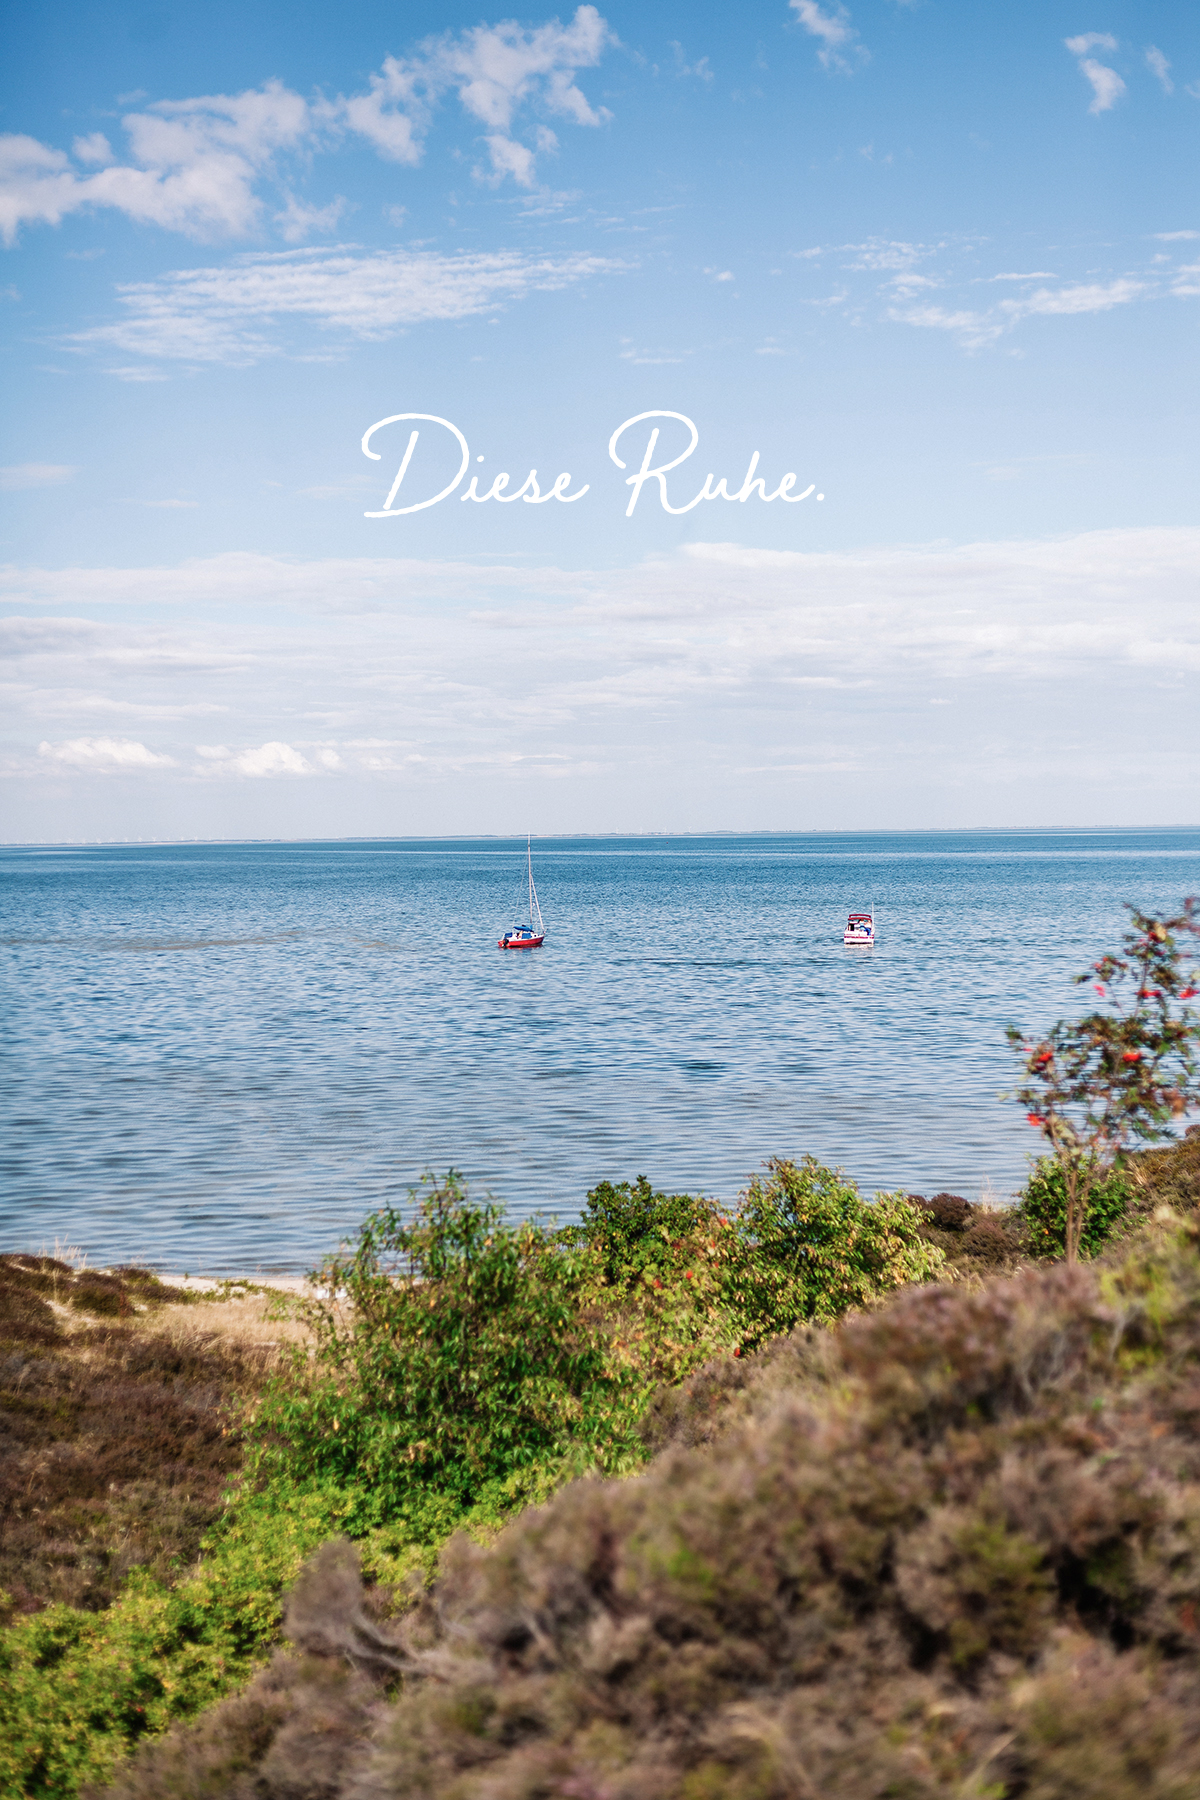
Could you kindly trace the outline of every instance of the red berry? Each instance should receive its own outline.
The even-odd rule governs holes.
[[[1126,1063],[1136,1063],[1141,1060],[1142,1052],[1135,1050],[1130,1050],[1123,1053],[1122,1060]]]

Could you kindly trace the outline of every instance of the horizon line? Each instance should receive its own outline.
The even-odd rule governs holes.
[[[1096,834],[1200,831],[1200,822],[1145,825],[1046,826],[996,825],[900,827],[713,828],[705,830],[624,830],[529,833],[466,832],[443,833],[322,835],[290,837],[169,837],[85,839],[0,840],[0,850],[89,848],[266,845],[495,842],[519,841],[520,835],[538,836],[540,842],[628,839],[673,839],[872,836],[1003,835],[1007,834],[1088,836]]]

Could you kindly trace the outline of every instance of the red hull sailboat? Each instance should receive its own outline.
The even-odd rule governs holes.
[[[498,947],[502,949],[524,949],[542,947],[545,937],[545,931],[532,873],[531,850],[531,838],[527,838],[527,866],[529,917],[528,923],[514,926],[504,933],[498,941]]]

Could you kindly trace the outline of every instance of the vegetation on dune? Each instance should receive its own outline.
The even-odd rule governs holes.
[[[260,1386],[278,1351],[248,1326],[232,1333],[205,1327],[208,1308],[195,1294],[167,1288],[145,1270],[77,1271],[57,1258],[7,1255],[0,1260],[0,1593],[7,1628],[0,1632],[0,1794],[73,1796],[85,1779],[104,1779],[132,1745],[201,1709],[249,1679],[278,1628],[279,1596],[314,1548],[343,1526],[336,1503],[320,1493],[290,1493],[282,1507],[265,1494],[246,1494],[237,1507],[226,1506],[227,1490],[243,1462],[235,1409]]]
[[[1050,1169],[1039,1174],[1044,1205],[1061,1193],[1066,1261],[1076,1261],[1095,1207],[1110,1208],[1113,1186],[1130,1151],[1168,1135],[1172,1126],[1200,1104],[1200,1018],[1188,1003],[1200,994],[1195,942],[1200,938],[1200,902],[1189,897],[1178,914],[1162,917],[1129,908],[1131,919],[1118,951],[1106,955],[1075,982],[1092,985],[1104,1008],[1073,1021],[1059,1021],[1043,1036],[1030,1038],[1012,1026],[1007,1035],[1021,1062],[1021,1080],[1014,1094],[1048,1144]]]
[[[583,1225],[563,1232],[505,1221],[497,1206],[473,1203],[456,1177],[430,1185],[407,1215],[387,1210],[365,1221],[357,1245],[322,1268],[303,1312],[310,1336],[290,1351],[155,1334],[154,1313],[171,1296],[140,1275],[90,1277],[9,1258],[8,1369],[33,1425],[28,1442],[8,1442],[10,1548],[20,1566],[8,1595],[19,1615],[0,1643],[0,1696],[10,1729],[0,1756],[0,1793],[66,1796],[105,1776],[132,1747],[243,1685],[278,1640],[282,1594],[313,1547],[341,1531],[354,1537],[374,1578],[390,1584],[423,1567],[458,1526],[485,1535],[583,1470],[628,1473],[648,1456],[644,1424],[655,1394],[720,1354],[734,1367],[744,1348],[804,1317],[825,1317],[934,1271],[942,1259],[907,1203],[885,1201],[878,1217],[846,1182],[809,1161],[771,1164],[732,1218],[703,1198],[656,1193],[645,1180],[594,1189]],[[94,1287],[106,1309],[104,1324],[68,1332],[80,1289]],[[80,1543],[64,1555],[68,1513]],[[60,1284],[54,1299],[40,1297],[46,1279]]]
[[[240,1695],[140,1753],[110,1790],[111,1800],[298,1800],[558,1800],[802,1800],[836,1793],[840,1800],[1194,1800],[1200,1792],[1200,1233],[1175,1221],[1108,1266],[1031,1268],[1012,1280],[909,1290],[830,1329],[805,1325],[758,1356],[697,1370],[659,1424],[657,1457],[633,1479],[584,1478],[525,1512],[488,1545],[458,1533],[442,1554],[436,1578],[389,1618],[363,1585],[354,1546],[324,1545],[292,1593],[285,1651]]]
[[[7,1613],[29,1613],[54,1600],[94,1612],[108,1605],[135,1566],[164,1579],[195,1561],[201,1537],[221,1509],[221,1493],[241,1459],[221,1417],[220,1399],[259,1384],[267,1356],[259,1347],[227,1340],[169,1337],[153,1330],[152,1322],[164,1307],[188,1302],[187,1293],[166,1287],[144,1270],[76,1271],[59,1259],[42,1256],[0,1256],[0,1401],[4,1410],[0,1472],[0,1588]],[[148,1328],[134,1332],[127,1327],[137,1317]]]

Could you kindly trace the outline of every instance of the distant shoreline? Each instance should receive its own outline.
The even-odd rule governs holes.
[[[731,838],[796,838],[942,836],[998,836],[1019,834],[1043,836],[1092,835],[1099,833],[1143,834],[1199,831],[1200,823],[1177,822],[1158,824],[1055,825],[991,825],[882,827],[872,828],[714,828],[698,831],[681,830],[580,832],[551,832],[539,834],[539,842],[697,840]],[[518,843],[522,833],[457,832],[406,836],[191,838],[132,838],[49,840],[0,840],[0,849],[25,849],[198,847],[405,844]]]

